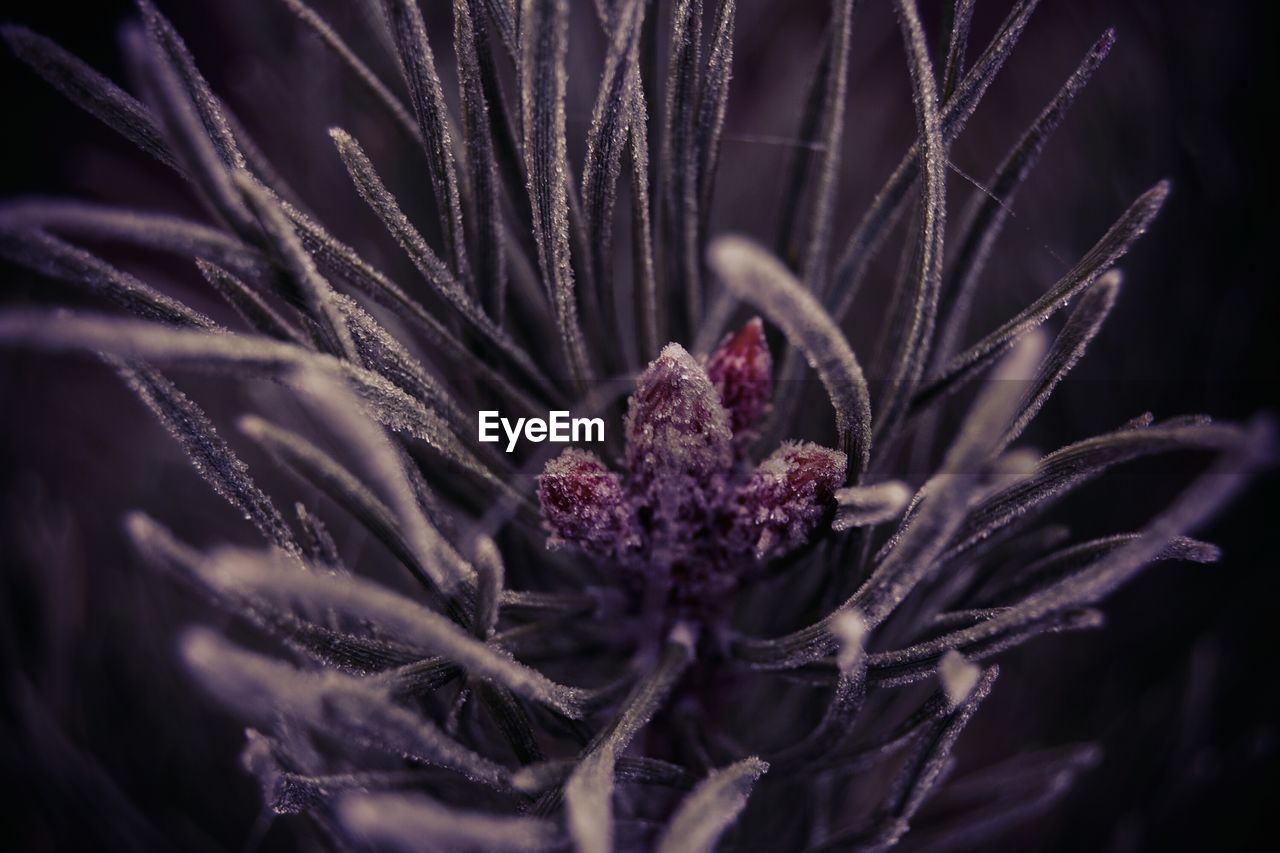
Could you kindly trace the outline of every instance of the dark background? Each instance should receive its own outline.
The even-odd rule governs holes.
[[[1173,178],[1174,195],[1153,229],[1123,264],[1127,281],[1112,320],[1027,438],[1046,449],[1112,427],[1146,409],[1162,416],[1199,411],[1237,420],[1275,405],[1275,172],[1267,127],[1275,117],[1274,72],[1260,3],[1044,1],[1024,39],[951,154],[957,168],[981,181],[1105,27],[1117,28],[1118,46],[1056,136],[1016,201],[974,325],[986,330],[1040,293],[1141,192],[1163,176]],[[141,565],[122,543],[119,519],[128,508],[144,506],[200,544],[247,537],[237,518],[193,475],[177,447],[105,370],[91,361],[6,351],[0,354],[0,633],[6,682],[0,720],[0,765],[8,792],[0,800],[0,836],[11,849],[134,848],[166,839],[182,849],[245,849],[247,838],[286,848],[296,824],[258,822],[259,794],[234,762],[242,737],[236,725],[194,696],[171,657],[173,631],[208,614]],[[1007,850],[1249,850],[1259,846],[1277,792],[1280,737],[1272,626],[1277,615],[1276,480],[1261,481],[1201,535],[1225,547],[1221,564],[1157,566],[1105,605],[1109,625],[1100,632],[1043,639],[1001,659],[1005,675],[957,749],[963,770],[1033,747],[1095,740],[1106,755],[1059,808],[1008,835]],[[714,230],[732,228],[771,238],[771,208],[786,149],[758,138],[791,134],[828,4],[743,0]],[[60,97],[6,54],[0,61],[4,117],[0,196],[56,192],[197,214],[197,207],[175,180]],[[290,78],[263,77],[245,44],[297,37],[275,8],[250,24],[211,4],[163,2],[209,77],[322,212],[342,217],[341,171],[320,133],[335,107],[312,92],[306,121],[275,129],[271,111],[243,108],[253,91],[288,97]],[[856,18],[837,235],[846,235],[914,132],[901,45],[885,3],[869,0]],[[117,49],[117,25],[132,12],[126,2],[50,3],[4,3],[0,17],[47,33],[116,81],[128,79]],[[1185,464],[1164,460],[1128,468],[1065,509],[1087,527],[1091,500],[1118,504],[1103,532],[1128,528],[1181,481]],[[598,30],[580,13],[572,35],[570,137],[584,135],[599,57]],[[0,303],[86,303],[75,291],[1,266]],[[218,381],[194,378],[190,390],[211,412],[242,412],[252,399]],[[205,308],[189,274],[153,258],[119,258]],[[980,2],[974,45],[986,42],[1008,4]],[[873,296],[850,323],[855,347],[878,327]],[[954,217],[973,189],[957,173],[948,191]],[[897,255],[889,250],[877,263],[872,278],[891,278]],[[925,3],[926,21],[938,21],[938,3]],[[437,61],[452,60],[442,40]]]

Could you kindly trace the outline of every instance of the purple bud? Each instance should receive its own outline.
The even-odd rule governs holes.
[[[729,414],[735,449],[741,453],[755,436],[752,430],[768,409],[772,394],[772,363],[761,320],[755,317],[736,332],[726,336],[707,361],[707,372]]]
[[[633,491],[643,493],[671,482],[689,480],[703,488],[732,466],[731,435],[727,414],[716,391],[703,368],[679,344],[667,345],[639,378],[636,392],[630,400],[626,424],[626,457],[631,474]]]
[[[592,453],[576,449],[568,449],[547,464],[538,478],[538,495],[545,526],[551,535],[547,544],[551,549],[573,544],[596,556],[618,557],[639,545],[639,537],[623,494],[620,478]]]
[[[760,464],[736,495],[738,514],[734,539],[752,550],[757,559],[770,559],[792,550],[805,542],[834,503],[834,491],[844,483],[847,465],[846,454],[808,442],[787,442]]]

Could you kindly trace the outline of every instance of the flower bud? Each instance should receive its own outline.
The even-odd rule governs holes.
[[[787,442],[760,464],[736,495],[738,514],[735,540],[748,544],[757,559],[763,560],[779,556],[803,544],[814,531],[823,517],[834,504],[834,491],[842,485],[846,475],[847,459],[844,453],[807,442]]]
[[[626,424],[627,460],[632,476],[632,488],[638,491],[664,490],[687,481],[691,488],[704,488],[731,466],[731,436],[727,414],[716,391],[703,368],[680,345],[672,343],[665,347],[639,378],[637,390],[630,401]]]
[[[707,373],[728,413],[735,451],[741,454],[755,437],[754,429],[768,409],[772,394],[772,362],[761,320],[755,317],[736,332],[726,336],[707,362]]]
[[[620,478],[592,453],[570,448],[548,463],[538,478],[538,495],[545,527],[551,533],[547,547],[558,548],[570,543],[598,556],[619,557],[638,545],[639,538],[624,497]]]

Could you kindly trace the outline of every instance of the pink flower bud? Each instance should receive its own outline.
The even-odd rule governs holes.
[[[707,362],[707,373],[729,415],[735,450],[741,454],[755,437],[753,430],[768,409],[772,394],[772,362],[761,320],[755,317],[739,330],[725,337]]]
[[[705,371],[680,345],[672,343],[666,346],[639,378],[637,390],[630,400],[626,424],[626,458],[632,477],[632,491],[644,492],[686,482],[695,487],[707,487],[716,476],[728,471],[732,463],[731,436],[727,414]]]
[[[787,442],[760,464],[736,495],[738,511],[735,540],[750,547],[757,559],[763,560],[782,555],[804,543],[834,504],[834,491],[844,483],[847,465],[846,454],[808,442]]]
[[[551,533],[547,546],[553,548],[573,544],[597,556],[619,557],[639,545],[639,537],[623,494],[620,478],[592,453],[570,448],[548,463],[538,478],[538,494],[545,527]]]

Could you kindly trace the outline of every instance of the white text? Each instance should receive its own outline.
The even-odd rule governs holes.
[[[521,436],[527,440],[537,443],[544,441],[556,443],[600,442],[604,440],[604,420],[600,418],[571,418],[569,411],[550,411],[547,419],[537,418],[518,418],[514,422],[501,416],[497,410],[479,411],[479,441],[483,443],[493,443],[501,441],[500,429],[507,439],[506,452],[512,452]]]

